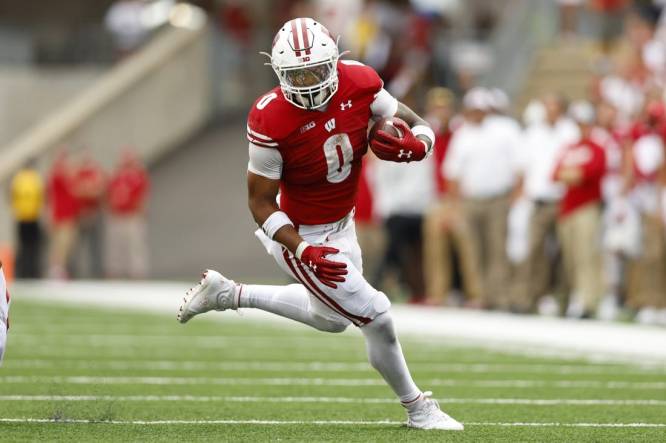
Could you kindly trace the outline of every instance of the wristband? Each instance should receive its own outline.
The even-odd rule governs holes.
[[[294,226],[293,222],[289,218],[286,213],[280,211],[276,211],[271,214],[265,221],[262,226],[262,229],[267,236],[272,239],[278,230],[284,226],[289,225]]]
[[[303,252],[306,248],[310,246],[308,242],[304,241],[302,241],[298,246],[296,250],[294,255],[300,260]]]
[[[430,140],[430,147],[428,147],[426,142],[426,158],[432,153],[435,143],[435,135],[433,131],[429,126],[425,125],[417,125],[411,128],[412,133],[415,137],[420,135],[425,137]]]

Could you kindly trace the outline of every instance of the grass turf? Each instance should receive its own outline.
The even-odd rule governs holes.
[[[638,366],[555,359],[480,349],[447,341],[403,338],[403,347],[417,382],[425,389],[432,389],[446,411],[467,425],[463,433],[413,431],[396,423],[405,420],[403,409],[392,401],[392,394],[379,377],[366,363],[363,339],[356,333],[337,335],[321,333],[305,327],[283,328],[246,321],[233,314],[208,314],[182,327],[170,316],[26,302],[17,297],[12,307],[12,325],[5,364],[0,371],[0,419],[50,420],[44,423],[0,421],[0,441],[64,440],[95,441],[139,440],[144,441],[250,441],[273,440],[316,441],[657,441],[666,439],[666,427],[570,427],[574,424],[666,424],[666,367]],[[263,420],[308,422],[299,424],[209,423],[218,420],[237,421]],[[199,423],[136,423],[136,421],[195,421]],[[311,423],[316,421],[369,422],[365,424]],[[228,321],[217,321],[223,315]]]

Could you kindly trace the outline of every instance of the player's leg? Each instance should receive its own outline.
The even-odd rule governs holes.
[[[296,284],[279,286],[269,285],[257,285],[237,284],[215,271],[209,270],[204,273],[200,283],[188,291],[178,314],[178,320],[182,323],[189,321],[193,316],[213,310],[222,311],[229,309],[234,310],[241,308],[254,308],[259,309],[306,324],[320,330],[328,332],[343,332],[351,322],[328,309],[310,295],[302,285]]]
[[[462,425],[446,415],[439,408],[437,402],[429,398],[429,394],[422,393],[413,380],[407,365],[397,336],[389,309],[391,304],[386,295],[372,287],[364,278],[361,271],[362,267],[361,253],[352,224],[344,230],[327,236],[325,244],[339,250],[339,254],[331,255],[330,259],[347,264],[347,273],[345,282],[338,284],[337,288],[331,288],[320,283],[311,271],[302,265],[287,252],[283,250],[283,256],[292,273],[312,295],[316,297],[327,307],[360,327],[365,339],[370,363],[384,378],[408,411],[410,426],[425,429],[444,429],[457,430],[462,429]],[[305,240],[312,241],[306,236]]]
[[[259,309],[306,324],[320,330],[327,332],[343,332],[351,322],[332,311],[311,296],[304,286],[299,284],[294,284],[283,286],[257,285],[251,285],[241,284],[238,289],[240,291],[239,302],[239,308],[254,308]]]

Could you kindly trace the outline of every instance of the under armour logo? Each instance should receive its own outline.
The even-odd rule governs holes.
[[[331,132],[336,127],[336,123],[334,118],[331,119],[325,123],[325,129],[329,132]]]
[[[343,112],[345,110],[352,107],[352,100],[350,99],[346,102],[348,103],[340,103],[340,107]]]
[[[400,151],[398,155],[398,158],[402,158],[404,157],[409,159],[412,155],[412,151],[405,151],[402,149],[400,149]]]

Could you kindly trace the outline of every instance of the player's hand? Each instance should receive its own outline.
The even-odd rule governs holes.
[[[329,260],[325,258],[327,255],[339,253],[339,250],[332,247],[307,245],[297,257],[303,264],[309,268],[320,281],[325,285],[332,288],[337,288],[337,284],[345,281],[345,276],[348,271],[346,270],[347,264]]]
[[[402,162],[419,161],[425,158],[427,153],[427,147],[426,142],[414,136],[406,122],[399,119],[393,119],[393,125],[403,134],[400,138],[392,135],[380,129],[371,143],[373,151],[377,157],[383,160],[398,162]]]

